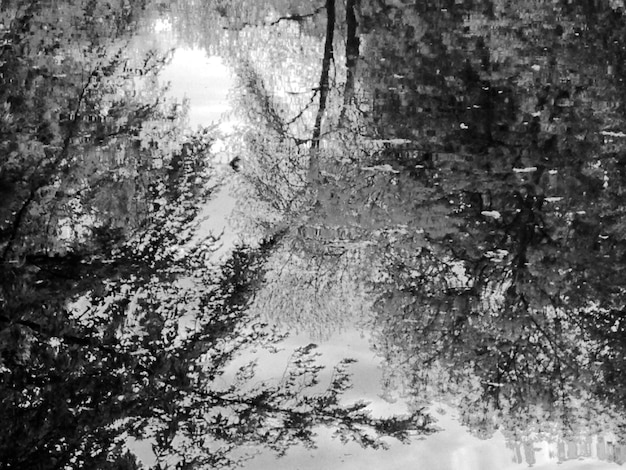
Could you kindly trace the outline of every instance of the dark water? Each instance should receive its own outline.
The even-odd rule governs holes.
[[[488,435],[495,424],[516,435],[532,421],[568,417],[588,431],[593,425],[593,414],[624,400],[623,363],[624,358],[622,197],[623,77],[619,72],[623,56],[621,11],[594,2],[541,5],[518,3],[513,7],[485,2],[424,2],[402,13],[393,8],[383,15],[365,9],[361,22],[365,38],[363,74],[372,102],[370,128],[384,139],[401,138],[411,142],[389,147],[374,157],[377,164],[388,163],[400,173],[389,175],[388,184],[397,179],[383,214],[392,213],[391,204],[402,207],[402,220],[409,232],[386,246],[383,261],[390,279],[379,286],[376,324],[388,349],[392,374],[403,378],[411,394],[420,401],[430,386],[457,397],[469,427]]]
[[[626,19],[621,1],[395,1],[257,2],[103,2],[65,0],[61,2],[2,2],[0,36],[0,251],[0,416],[8,431],[0,439],[0,461],[8,468],[138,468],[122,445],[127,436],[151,440],[164,469],[230,466],[248,447],[264,447],[280,453],[297,444],[311,444],[314,426],[336,427],[341,438],[376,447],[375,433],[403,438],[407,430],[427,435],[435,432],[424,410],[434,402],[454,406],[463,425],[482,440],[503,433],[515,462],[535,463],[533,442],[551,441],[555,461],[591,457],[623,464],[626,391],[626,121]],[[195,218],[223,177],[213,159],[217,130],[184,131],[186,107],[167,97],[157,76],[170,55],[164,48],[154,50],[141,39],[158,17],[180,44],[220,55],[233,72],[232,108],[239,126],[227,147],[232,159],[226,180],[237,187],[237,223],[252,244],[236,248],[223,266],[210,265],[215,240],[197,244]],[[318,339],[356,324],[371,335],[371,347],[382,361],[384,394],[405,400],[414,416],[404,421],[369,421],[360,408],[344,409],[339,400],[348,380],[341,364],[324,395],[315,391],[313,347],[294,353],[278,384],[254,378],[249,367],[234,378],[227,365],[238,352],[279,341],[262,321],[310,332]],[[192,323],[194,328],[182,340],[177,330]]]

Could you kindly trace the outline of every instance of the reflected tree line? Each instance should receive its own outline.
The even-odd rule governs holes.
[[[264,447],[281,454],[296,443],[313,447],[316,427],[329,426],[344,442],[355,441],[367,447],[384,447],[383,435],[406,441],[410,432],[431,432],[430,418],[422,412],[385,418],[371,417],[364,403],[344,403],[340,398],[349,385],[349,359],[337,363],[330,377],[321,384],[313,345],[294,351],[277,381],[256,376],[254,362],[228,368],[241,353],[253,348],[274,351],[282,336],[246,310],[263,280],[266,261],[282,238],[280,231],[253,246],[235,246],[227,260],[218,265],[210,261],[219,240],[197,234],[198,212],[210,197],[218,179],[211,159],[215,130],[207,128],[192,132],[185,129],[187,104],[169,101],[157,74],[169,60],[169,53],[147,47],[140,37],[167,6],[156,2],[68,0],[64,1],[2,2],[0,68],[1,141],[0,302],[0,465],[12,469],[141,468],[136,456],[126,449],[130,438],[151,443],[156,468],[211,468],[236,466]]]
[[[436,401],[454,405],[470,431],[483,438],[501,429],[514,447],[545,439],[567,442],[609,432],[621,438],[624,426],[626,339],[624,312],[625,225],[623,198],[626,176],[624,8],[622,2],[466,0],[457,1],[326,0],[312,3],[292,0],[190,2],[65,0],[0,3],[0,156],[0,418],[6,430],[0,437],[0,461],[8,468],[140,468],[125,444],[129,437],[152,442],[158,468],[211,468],[241,464],[260,446],[282,454],[293,444],[313,445],[316,426],[330,426],[342,441],[384,447],[383,435],[407,440],[410,432],[427,434],[435,430],[424,408]],[[167,100],[157,76],[170,55],[144,47],[135,38],[157,18],[166,19],[183,42],[221,55],[234,72],[233,111],[239,123],[227,150],[237,159],[232,177],[239,201],[235,222],[250,244],[236,247],[222,265],[209,262],[219,240],[197,237],[199,210],[212,196],[218,178],[211,157],[216,130],[185,131],[187,104]],[[373,418],[363,403],[345,404],[340,397],[349,386],[349,359],[338,363],[329,382],[321,385],[313,345],[293,353],[279,382],[257,378],[253,362],[231,372],[228,364],[254,346],[272,350],[282,337],[265,322],[307,329],[320,336],[355,322],[372,330],[372,346],[384,360],[386,394],[408,400],[412,414],[403,417]]]
[[[286,146],[260,155],[250,153],[241,170],[258,202],[286,202],[264,220],[289,229],[282,246],[292,259],[274,257],[274,285],[257,308],[292,324],[344,324],[351,308],[337,309],[327,300],[338,283],[328,281],[343,274],[364,288],[338,294],[359,311],[372,310],[373,345],[386,361],[386,384],[419,407],[436,400],[451,402],[461,409],[462,421],[484,438],[501,428],[510,439],[567,438],[583,433],[623,432],[624,303],[622,279],[624,254],[622,191],[624,170],[623,93],[623,5],[594,2],[418,2],[325,2],[326,16],[293,26],[298,35],[319,35],[317,68],[306,70],[306,41],[302,39],[302,74],[308,74],[308,95],[284,96],[293,83],[283,79],[287,71],[261,74],[259,64],[253,74],[278,90],[273,97],[263,94],[267,109],[241,115],[249,120],[243,131],[264,136],[250,148],[280,144]],[[286,177],[272,183],[275,195],[266,194],[255,180],[267,176],[260,165],[302,176],[295,185]],[[303,319],[281,295],[281,282],[292,287],[282,295],[312,307]],[[240,71],[241,95],[262,96],[245,83],[250,72]],[[265,35],[270,19],[245,24]],[[238,44],[240,57],[248,46],[252,56],[257,50],[243,39]],[[318,286],[317,297],[307,290],[311,284]]]
[[[623,32],[623,10],[605,5],[571,2],[553,4],[482,2],[449,5],[439,2],[421,2],[411,23],[391,7],[388,26],[375,25],[375,40],[367,77],[374,82],[374,124],[381,135],[410,141],[384,159],[403,174],[412,166],[410,177],[396,185],[418,187],[428,196],[411,200],[412,222],[437,214],[436,219],[417,223],[403,239],[390,243],[380,262],[388,276],[378,284],[376,327],[380,327],[378,345],[391,366],[390,383],[402,382],[403,390],[418,402],[435,394],[452,399],[460,408],[463,421],[481,435],[489,436],[500,427],[514,439],[530,431],[567,436],[571,433],[613,430],[619,434],[623,424],[624,293],[621,273],[624,269],[623,206],[620,195],[623,187],[623,76],[618,72],[624,52],[616,37]],[[418,53],[393,50],[392,45],[398,35],[405,37],[405,47]]]

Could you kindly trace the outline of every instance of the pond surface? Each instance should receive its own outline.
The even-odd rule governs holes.
[[[0,439],[0,461],[7,468],[202,468],[381,468],[488,469],[519,468],[613,468],[626,462],[626,45],[626,15],[623,1],[377,0],[161,2],[64,0],[0,3],[0,418],[8,430]]]

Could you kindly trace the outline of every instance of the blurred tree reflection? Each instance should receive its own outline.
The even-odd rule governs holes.
[[[263,233],[287,229],[309,261],[352,251],[352,262],[372,267],[352,275],[356,292],[367,282],[376,303],[376,345],[407,393],[419,403],[442,394],[462,407],[465,422],[485,437],[500,425],[513,433],[528,430],[532,422],[559,422],[563,434],[583,426],[601,428],[604,413],[615,428],[623,421],[623,384],[624,233],[623,222],[624,87],[621,36],[625,24],[622,7],[579,2],[555,3],[485,1],[477,2],[427,1],[415,3],[362,0],[358,2],[336,2],[309,20],[329,27],[299,31],[301,45],[318,38],[318,74],[310,73],[302,100],[284,100],[288,86],[270,75],[277,64],[262,54],[245,56],[255,31],[276,49],[281,44],[291,48],[296,38],[280,39],[285,32],[261,17],[238,28],[242,41],[233,61],[246,69],[247,85],[239,91],[239,105],[256,116],[248,120],[257,137],[245,142],[255,187],[268,189],[256,198],[273,205],[276,212]],[[284,192],[285,183],[308,169],[308,179],[299,178],[294,192]],[[326,83],[324,69],[331,50],[336,72]],[[290,298],[279,283],[269,288],[268,297]],[[274,16],[287,16],[289,8],[272,3]],[[322,323],[329,316],[311,312]],[[318,104],[313,113],[306,99]],[[263,64],[271,72],[262,79]],[[296,130],[292,117],[302,118]],[[586,402],[587,415],[577,411]]]
[[[237,355],[256,347],[272,351],[282,337],[246,310],[263,279],[266,261],[282,238],[276,230],[255,248],[237,246],[221,266],[209,262],[218,242],[211,238],[197,240],[197,215],[216,184],[210,156],[214,137],[209,129],[185,132],[186,106],[165,100],[157,75],[169,57],[155,50],[132,56],[129,46],[144,17],[152,17],[163,5],[147,2],[70,0],[61,2],[2,2],[0,69],[0,194],[0,423],[0,464],[5,468],[138,468],[137,460],[125,450],[129,437],[152,442],[160,468],[232,467],[263,446],[282,455],[292,445],[314,446],[314,428],[330,426],[342,442],[354,441],[367,447],[385,447],[384,435],[406,441],[410,432],[431,433],[430,418],[420,410],[406,416],[373,418],[363,402],[344,404],[340,398],[350,384],[347,359],[338,363],[326,387],[317,388],[319,371],[313,344],[295,351],[278,383],[257,379],[253,362],[230,374],[226,368]],[[250,141],[260,143],[259,135],[251,134]],[[247,84],[261,91],[260,81]]]
[[[347,0],[308,6],[301,2],[265,2],[241,15],[241,2],[204,4],[195,16],[193,2],[182,6],[186,13],[173,18],[194,33],[191,39],[226,54],[238,77],[234,103],[242,123],[234,150],[241,163],[237,177],[247,231],[267,238],[279,233],[284,237],[256,306],[294,325],[311,324],[318,333],[342,323],[334,302],[310,302],[319,294],[342,288],[336,299],[365,299],[363,306],[374,301],[375,346],[387,362],[388,388],[399,387],[418,406],[437,398],[450,401],[461,407],[463,420],[482,437],[501,427],[512,436],[540,429],[565,436],[583,428],[619,430],[624,418],[624,215],[624,51],[622,39],[626,24],[622,2],[448,1]],[[199,17],[211,19],[226,32],[191,24]],[[350,273],[350,283],[336,282],[337,272]]]
[[[623,212],[619,198],[622,188],[620,155],[625,151],[618,129],[623,129],[623,79],[615,74],[614,59],[622,53],[609,46],[606,52],[594,44],[613,44],[612,33],[596,25],[606,21],[623,31],[622,13],[607,6],[589,12],[577,4],[536,6],[522,2],[508,9],[498,2],[441,7],[440,2],[421,2],[411,21],[411,7],[389,8],[387,26],[373,12],[367,20],[374,26],[369,79],[376,90],[373,113],[383,119],[374,123],[384,136],[414,140],[419,148],[412,153],[419,166],[413,185],[433,188],[429,201],[439,198],[447,208],[438,221],[440,228],[455,218],[457,222],[444,231],[422,226],[428,245],[414,243],[409,236],[385,254],[386,281],[374,287],[384,291],[378,302],[378,325],[382,328],[376,343],[391,365],[392,375],[403,380],[405,390],[419,401],[429,396],[446,397],[461,407],[463,420],[480,435],[490,435],[499,425],[511,432],[526,432],[537,423],[559,422],[564,434],[583,429],[607,430],[600,415],[612,416],[612,429],[623,423],[623,385],[617,385],[615,370],[620,370],[624,344],[614,337],[623,326]],[[406,36],[403,47],[419,51],[411,54],[393,48],[391,37]]]

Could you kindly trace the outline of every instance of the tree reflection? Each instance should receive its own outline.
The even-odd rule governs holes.
[[[498,426],[514,437],[541,426],[560,436],[572,436],[581,429],[620,431],[623,424],[623,257],[624,251],[622,195],[624,141],[622,51],[617,39],[625,24],[620,5],[589,6],[587,2],[544,4],[520,1],[514,6],[498,1],[464,2],[426,1],[416,3],[365,1],[334,2],[308,19],[310,28],[300,29],[300,45],[317,41],[319,75],[307,72],[309,94],[287,101],[268,61],[266,83],[273,83],[278,90],[270,97],[267,89],[246,89],[260,102],[282,104],[261,110],[263,123],[280,123],[281,135],[294,134],[294,115],[313,137],[296,141],[296,148],[269,152],[283,164],[295,164],[294,175],[309,167],[308,180],[299,182],[297,205],[282,204],[278,224],[266,223],[264,233],[282,229],[306,241],[298,260],[351,252],[352,263],[367,263],[368,269],[353,274],[355,292],[367,288],[375,304],[375,346],[388,363],[389,387],[398,387],[420,406],[436,398],[449,400],[461,407],[464,421],[481,436],[490,436]],[[261,166],[268,144],[248,141],[253,178],[275,178],[279,173]],[[279,45],[281,34],[265,21],[255,21],[240,29],[242,45],[252,24]],[[292,5],[275,3],[273,14],[286,18]],[[337,72],[330,80],[325,73],[332,54]],[[320,105],[312,115],[307,99]],[[276,204],[281,198],[266,194],[264,198]],[[320,312],[315,318],[321,323],[330,317]],[[280,286],[265,286],[273,296]],[[324,12],[328,31],[320,29]],[[309,68],[308,56],[298,57]]]
[[[318,387],[320,369],[312,344],[296,350],[278,382],[258,378],[252,361],[232,372],[226,370],[238,355],[259,347],[273,352],[282,336],[246,310],[264,276],[264,265],[280,241],[281,233],[272,233],[253,247],[234,247],[228,259],[218,266],[209,262],[218,242],[210,237],[197,241],[197,215],[216,185],[211,155],[214,138],[210,129],[186,132],[186,106],[166,100],[157,74],[169,58],[157,50],[131,55],[129,46],[144,17],[154,15],[161,5],[148,2],[101,2],[70,0],[62,2],[3,2],[0,59],[0,133],[2,201],[0,208],[0,417],[0,462],[4,468],[139,468],[135,458],[125,450],[129,437],[152,443],[158,468],[212,468],[236,466],[262,446],[281,454],[294,445],[314,446],[314,429],[322,425],[333,429],[340,440],[375,448],[385,447],[384,436],[406,441],[410,432],[431,433],[430,419],[421,409],[405,416],[373,418],[364,402],[346,404],[340,400],[350,385],[348,359],[338,362],[327,385]]]
[[[388,279],[373,286],[379,292],[377,324],[381,329],[377,342],[397,377],[406,377],[403,389],[418,401],[434,396],[451,398],[461,409],[464,422],[481,435],[490,435],[498,426],[515,435],[556,422],[558,436],[585,430],[619,430],[623,424],[623,388],[615,372],[621,370],[623,314],[623,259],[622,208],[615,195],[621,192],[621,156],[623,145],[614,129],[622,128],[621,100],[623,80],[614,74],[612,53],[589,55],[589,45],[608,42],[612,33],[596,26],[598,21],[609,21],[623,28],[621,12],[608,7],[589,12],[576,5],[533,7],[522,2],[513,9],[503,9],[497,2],[444,8],[439,3],[421,2],[412,25],[406,8],[400,20],[391,8],[386,25],[371,13],[372,36],[369,80],[384,97],[374,97],[374,124],[382,135],[415,140],[420,149],[413,152],[420,168],[412,185],[432,189],[428,201],[439,201],[443,210],[435,228],[421,225],[427,243],[415,244],[409,236],[386,253],[384,267]],[[404,50],[393,49],[391,38],[405,32]]]
[[[455,404],[465,425],[482,438],[501,428],[518,454],[532,464],[532,439],[558,439],[560,457],[587,452],[591,438],[606,455],[610,450],[591,434],[623,434],[626,397],[625,368],[624,208],[625,163],[623,9],[619,2],[447,1],[328,0],[314,3],[286,0],[247,2],[98,2],[71,0],[63,2],[3,2],[0,61],[1,186],[0,227],[0,361],[3,434],[0,449],[11,468],[92,466],[134,468],[137,463],[122,450],[125,436],[154,440],[161,465],[229,467],[247,456],[248,446],[266,446],[281,454],[294,444],[313,445],[316,425],[335,427],[340,439],[378,448],[384,435],[406,440],[409,430],[433,431],[423,408],[436,400]],[[157,74],[168,58],[152,50],[131,58],[126,50],[142,19],[166,14],[183,41],[225,55],[237,78],[233,103],[240,122],[230,151],[237,168],[241,225],[257,247],[238,247],[223,266],[207,265],[216,240],[193,243],[198,209],[211,195],[215,173],[209,158],[214,138],[210,130],[183,133],[186,107],[163,99]],[[362,402],[346,406],[339,399],[348,386],[348,359],[338,364],[328,388],[316,394],[319,369],[312,345],[296,350],[278,385],[255,379],[253,363],[241,367],[230,384],[218,386],[235,354],[254,345],[271,347],[279,338],[259,317],[324,333],[346,324],[346,317],[371,315],[374,348],[385,360],[385,387],[406,397],[415,413],[404,418],[372,419]],[[193,320],[195,326],[182,338],[178,330]]]

